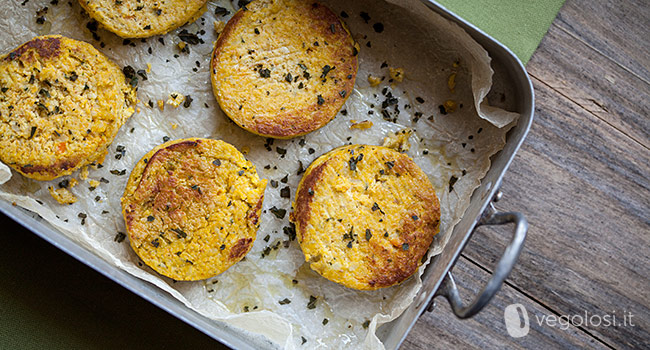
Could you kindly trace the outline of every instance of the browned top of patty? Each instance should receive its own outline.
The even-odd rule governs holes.
[[[331,10],[317,2],[301,0],[256,0],[237,12],[228,23],[219,37],[214,50],[211,64],[212,82],[215,96],[223,111],[240,126],[256,134],[277,138],[289,138],[308,133],[325,125],[335,116],[352,91],[356,75],[358,49],[347,28]]]
[[[161,274],[177,280],[196,280],[208,278],[221,273],[238,261],[249,251],[256,237],[266,181],[259,179],[254,166],[249,162],[232,146],[222,141],[194,138],[167,142],[146,154],[135,167],[129,179],[122,201],[123,213],[131,246],[146,264]]]
[[[300,245],[311,268],[330,280],[354,289],[371,290],[390,286],[402,282],[415,272],[439,228],[440,208],[435,192],[427,176],[408,156],[384,147],[363,145],[354,145],[335,149],[314,161],[306,171],[298,189],[292,215]]]
[[[71,173],[75,170],[90,163],[103,160],[106,150],[123,124],[134,113],[135,90],[125,82],[125,78],[119,67],[87,43],[55,35],[36,37],[0,58],[0,160],[26,176],[40,180],[48,180]]]

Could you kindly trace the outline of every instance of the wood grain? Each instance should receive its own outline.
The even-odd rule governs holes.
[[[553,314],[531,299],[523,295],[511,287],[505,285],[487,307],[476,316],[468,320],[461,320],[455,317],[447,301],[442,298],[436,299],[436,307],[433,312],[424,314],[412,330],[402,349],[504,349],[581,349],[585,348],[602,349],[608,348],[573,326],[559,327],[551,327],[544,324],[540,325],[536,320]],[[467,297],[475,295],[491,275],[462,257],[455,265],[453,272],[462,296]],[[508,335],[504,320],[504,310],[509,304],[520,303],[526,308],[529,317],[530,331],[526,336],[515,339]]]
[[[650,36],[648,30],[650,26],[650,7],[647,0],[601,0],[597,1],[585,0],[567,0],[554,23],[564,29],[596,51],[611,59],[625,69],[647,82],[650,81]]]
[[[647,176],[650,171],[650,154],[644,148],[604,122],[552,90],[540,80],[534,80],[537,98],[536,119],[525,144],[520,151],[505,178],[502,190],[506,199],[497,206],[503,210],[514,209],[525,212],[531,225],[524,251],[516,268],[510,278],[512,284],[560,315],[583,314],[585,310],[591,315],[601,315],[615,311],[620,315],[625,311],[633,312],[640,325],[636,327],[582,327],[614,348],[640,348],[649,345],[650,334],[648,330],[650,287],[650,253],[647,248],[650,244],[648,209],[650,194]],[[464,254],[491,270],[509,238],[502,230],[480,229],[485,234],[476,234]]]
[[[609,124],[645,147],[650,147],[650,123],[647,118],[650,108],[650,86],[647,81],[641,79],[602,54],[596,51],[561,28],[556,20],[528,65],[529,74],[540,80],[565,97]]]
[[[536,90],[536,118],[528,138],[505,177],[502,188],[505,200],[496,205],[501,210],[517,210],[525,213],[531,225],[525,249],[507,284],[484,312],[491,316],[477,315],[475,320],[458,321],[445,312],[424,316],[412,331],[404,348],[426,348],[420,339],[433,338],[436,345],[466,348],[515,348],[520,345],[513,339],[499,338],[504,332],[493,334],[501,325],[505,298],[530,301],[533,305],[525,304],[529,310],[536,305],[549,314],[562,315],[588,314],[596,315],[632,313],[635,326],[601,327],[583,325],[568,339],[559,339],[556,344],[545,343],[546,338],[536,338],[528,348],[570,348],[575,347],[650,348],[650,270],[647,265],[650,260],[650,186],[648,182],[650,171],[649,137],[650,133],[648,55],[650,7],[642,1],[604,1],[568,0],[528,65]],[[511,236],[505,229],[481,228],[465,250],[464,257],[490,272]],[[459,280],[477,275],[461,269],[459,265],[454,272]],[[576,345],[574,337],[588,337],[590,344]]]

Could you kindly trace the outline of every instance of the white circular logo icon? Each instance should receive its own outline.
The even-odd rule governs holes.
[[[511,304],[506,307],[504,311],[504,319],[507,331],[510,336],[514,338],[519,338],[525,336],[529,333],[529,319],[527,311],[522,304]]]

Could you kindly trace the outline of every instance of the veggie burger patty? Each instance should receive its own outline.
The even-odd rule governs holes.
[[[354,145],[336,148],[316,159],[308,168],[298,188],[291,219],[295,223],[297,236],[306,260],[312,269],[328,279],[354,289],[369,290],[392,286],[405,280],[415,272],[439,228],[440,208],[434,189],[425,173],[406,155],[384,147],[364,145]]]
[[[298,0],[255,0],[238,11],[228,22],[219,37],[214,49],[211,64],[212,83],[215,96],[222,110],[237,124],[250,132],[267,137],[290,138],[311,132],[327,124],[338,112],[353,90],[358,64],[357,59],[358,49],[344,23],[328,8],[314,1]]]
[[[103,161],[107,149],[122,125],[134,112],[135,90],[125,82],[125,77],[119,67],[89,44],[60,36],[53,35],[36,37],[7,54],[0,56],[0,160],[24,175],[39,180],[50,180],[70,173],[87,164]]]
[[[206,0],[79,0],[80,5],[87,11],[89,15],[100,23],[107,29],[124,38],[143,38],[166,33],[187,23],[195,21],[205,10]]]
[[[159,273],[176,280],[200,280],[220,274],[245,256],[252,246],[256,236],[267,180],[260,180],[254,167],[234,146],[222,141],[197,138],[190,138],[167,142],[151,150],[136,165],[129,178],[122,200],[122,209],[131,246],[145,263]]]

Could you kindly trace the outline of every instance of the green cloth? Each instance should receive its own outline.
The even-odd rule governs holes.
[[[437,2],[482,30],[505,45],[516,54],[523,64],[526,64],[543,38],[565,0],[437,0]]]

